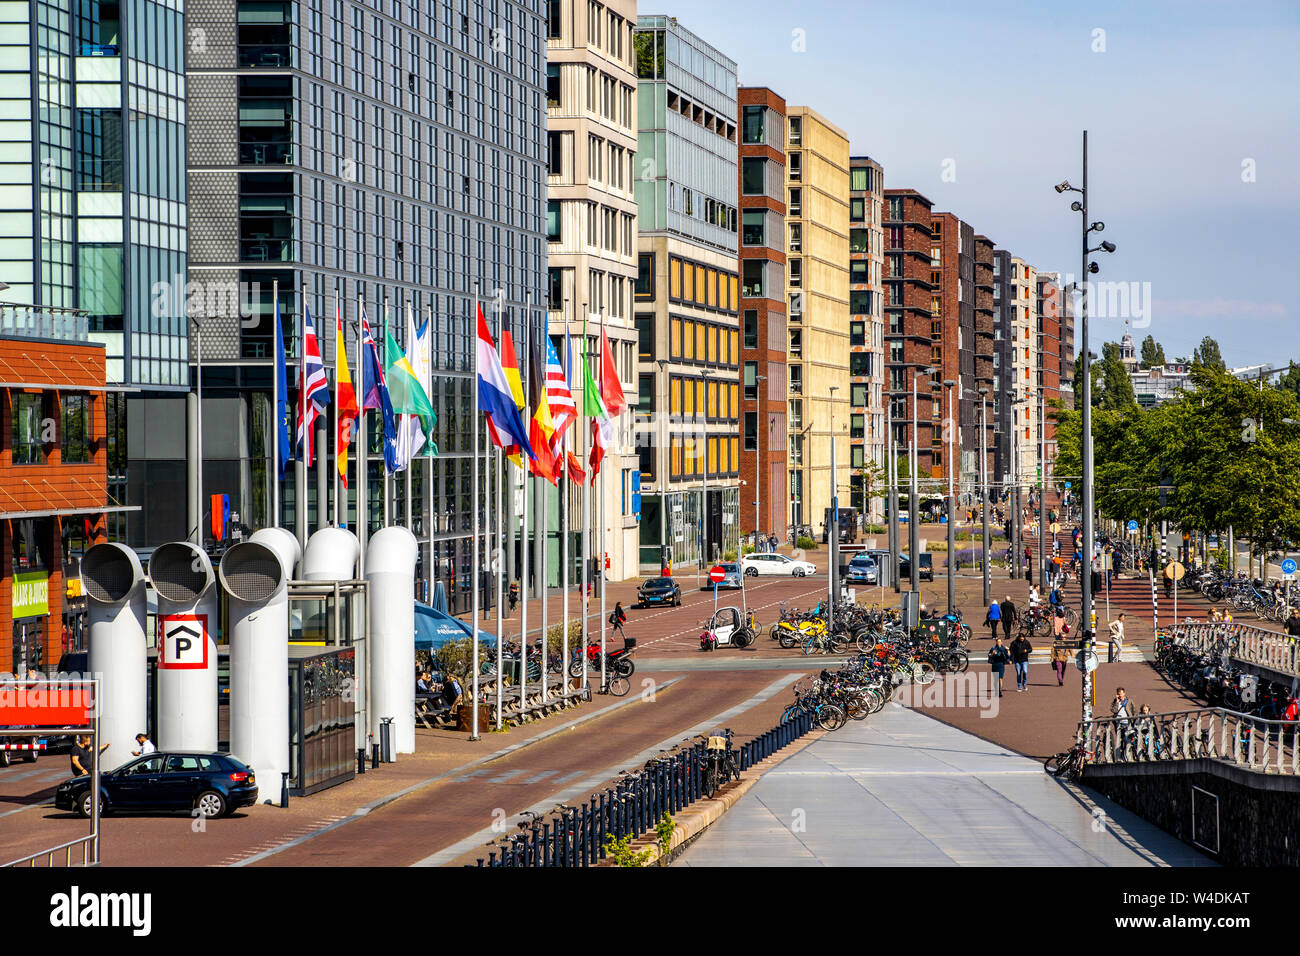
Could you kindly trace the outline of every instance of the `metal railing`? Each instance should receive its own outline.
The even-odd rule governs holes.
[[[477,860],[477,867],[585,867],[596,865],[607,856],[606,841],[638,837],[653,829],[665,813],[671,816],[704,797],[704,783],[708,760],[705,744],[697,743],[651,762],[642,772],[624,774],[613,786],[593,795],[578,807],[560,806],[550,819],[533,818],[530,823],[521,824],[521,833]],[[733,751],[739,770],[744,772],[815,728],[811,714],[803,714],[750,740]]]
[[[1079,723],[1075,739],[1088,750],[1092,763],[1111,765],[1147,761],[1178,761],[1214,759],[1257,772],[1295,776],[1300,775],[1300,723],[1268,720],[1220,708],[1203,709],[1121,718],[1105,718]]]
[[[46,867],[51,868],[55,866],[55,856],[62,851],[65,855],[63,866],[72,867],[73,850],[80,845],[81,851],[81,866],[98,865],[98,834],[90,834],[49,849],[40,851],[34,854],[2,864],[0,868],[12,868],[24,866],[36,868],[38,860],[44,858]]]
[[[1293,677],[1300,677],[1300,644],[1287,634],[1252,625],[1229,622],[1196,622],[1173,625],[1167,632],[1176,643],[1200,654],[1220,655],[1226,651],[1232,659],[1272,670]]]

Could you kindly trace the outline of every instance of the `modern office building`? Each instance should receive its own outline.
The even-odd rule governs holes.
[[[789,476],[793,523],[810,526],[820,535],[825,514],[838,490],[851,488],[849,425],[850,408],[849,367],[849,145],[847,134],[807,106],[789,106],[786,143],[787,225],[787,293],[790,297],[788,361],[789,379]],[[837,436],[833,469],[831,433]]]
[[[632,422],[638,387],[633,297],[637,276],[636,201],[633,193],[637,131],[635,0],[612,0],[606,3],[548,4],[547,75],[548,176],[547,180],[548,326],[561,356],[566,333],[577,355],[586,332],[589,354],[598,355],[600,326],[603,321],[630,409],[617,417],[615,446],[602,461],[604,509],[595,492],[589,495],[593,528],[598,528],[603,513],[609,580],[622,580],[638,573],[640,534],[638,527],[641,473]],[[590,429],[574,429],[574,446],[585,461],[591,442]],[[559,541],[549,537],[552,556],[548,563],[553,584],[560,581]],[[581,508],[582,490],[571,484],[567,491],[574,527]],[[558,533],[559,508],[547,508],[547,524]],[[577,560],[576,530],[568,553]],[[575,376],[575,395],[582,380]]]
[[[184,462],[156,468],[145,457],[153,442],[162,441],[168,422],[150,417],[148,431],[143,422],[153,399],[170,392],[181,406],[190,383],[187,367],[187,309],[202,310],[207,304],[186,295],[187,218],[185,168],[186,114],[184,0],[124,0],[80,5],[40,3],[0,3],[0,96],[5,122],[0,125],[0,275],[6,285],[0,300],[52,310],[77,309],[84,315],[88,339],[105,346],[106,380],[131,392],[111,391],[101,396],[106,416],[123,428],[109,428],[109,493],[115,501],[142,503],[147,487],[153,500],[179,502],[184,525]],[[115,539],[138,537],[145,515],[122,511],[110,514],[109,532]]]
[[[851,480],[850,505],[874,523],[883,523],[885,500],[883,470],[886,458],[884,328],[882,276],[884,240],[883,225],[883,167],[869,156],[850,156],[849,183],[849,352],[850,400],[849,461]]]
[[[117,394],[106,382],[106,348],[89,340],[89,317],[73,310],[0,304],[0,671],[26,676],[29,670],[45,671],[59,666],[61,653],[84,649],[85,602],[80,589],[79,559],[89,545],[106,540],[105,515],[124,513],[125,507],[108,503],[109,444],[106,440],[106,399]]]
[[[768,88],[741,87],[738,92],[741,136],[739,147],[741,312],[741,474],[740,529],[783,536],[790,520],[787,466],[787,402],[789,329],[785,289],[787,235],[785,173],[786,101]],[[794,244],[791,255],[802,251]]]
[[[884,272],[886,367],[891,436],[898,452],[900,478],[908,478],[908,450],[912,448],[914,431],[918,478],[939,477],[942,461],[933,457],[937,439],[941,442],[942,373],[932,373],[933,304],[936,290],[931,266],[932,250],[932,202],[913,189],[885,189],[884,194],[885,268]]]
[[[658,570],[668,558],[675,564],[699,566],[735,546],[739,539],[740,421],[740,339],[739,335],[737,74],[735,62],[668,16],[639,16],[636,27],[638,148],[635,193],[638,205],[638,275],[634,313],[639,334],[638,437],[641,449],[642,494],[641,565]]]
[[[305,308],[310,309],[332,379],[336,304],[341,310],[349,357],[355,368],[359,311],[362,301],[378,341],[386,329],[405,347],[407,321],[431,321],[436,458],[421,460],[391,483],[390,519],[409,524],[421,542],[418,594],[435,581],[444,582],[454,612],[469,601],[471,531],[475,509],[470,493],[475,305],[480,298],[495,336],[504,326],[523,344],[527,300],[540,319],[546,288],[545,56],[547,23],[535,4],[498,0],[473,5],[380,8],[340,2],[315,8],[244,0],[193,0],[186,9],[186,33],[203,36],[203,44],[187,44],[186,76],[192,107],[188,123],[189,277],[196,290],[242,289],[247,315],[204,313],[202,333],[204,492],[226,493],[245,527],[268,524],[272,490],[279,484],[282,524],[313,529],[331,519],[332,418],[322,422],[316,441],[321,455],[298,503],[293,476],[276,483],[266,467],[272,435],[273,285],[277,284],[290,363],[298,355],[297,331]],[[181,494],[170,507],[154,506],[149,531],[131,541],[142,545],[180,536],[197,515],[183,515]],[[377,417],[371,414],[367,515],[373,528],[386,511]],[[353,455],[345,522],[355,526],[357,474]],[[170,427],[185,423],[180,409],[165,412]],[[174,449],[168,447],[161,460],[175,467]],[[198,340],[188,356],[198,365]]]

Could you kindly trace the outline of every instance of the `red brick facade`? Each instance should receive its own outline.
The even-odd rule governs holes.
[[[105,352],[101,346],[18,338],[0,338],[0,647],[0,673],[18,666],[37,666],[48,669],[57,666],[63,647],[63,617],[66,587],[64,572],[65,537],[89,544],[104,540],[103,512],[107,493],[107,453],[105,411]],[[40,638],[39,658],[15,652],[13,588],[15,573],[47,574],[48,615],[23,620],[22,627]],[[42,395],[42,431],[54,437],[40,446],[40,463],[14,464],[15,410],[21,393]],[[76,393],[90,398],[88,463],[63,463],[63,398]]]
[[[901,458],[911,439],[913,379],[931,365],[932,300],[937,291],[931,280],[932,202],[912,189],[885,189],[884,196],[885,264],[883,282],[884,289],[886,385],[894,438]],[[917,378],[917,447],[919,475],[939,477],[932,452],[935,435],[942,436],[928,379]]]

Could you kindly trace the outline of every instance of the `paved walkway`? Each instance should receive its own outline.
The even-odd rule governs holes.
[[[707,866],[942,866],[1192,866],[1213,864],[1184,844],[1101,797],[1063,784],[1043,772],[1041,764],[892,703],[881,713],[821,738],[767,773],[747,795],[681,856],[678,865]]]

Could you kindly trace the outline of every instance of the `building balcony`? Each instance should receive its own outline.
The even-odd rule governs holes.
[[[22,304],[0,303],[0,336],[9,337],[48,339],[62,341],[89,342],[89,326],[87,314],[81,310],[53,308]]]

